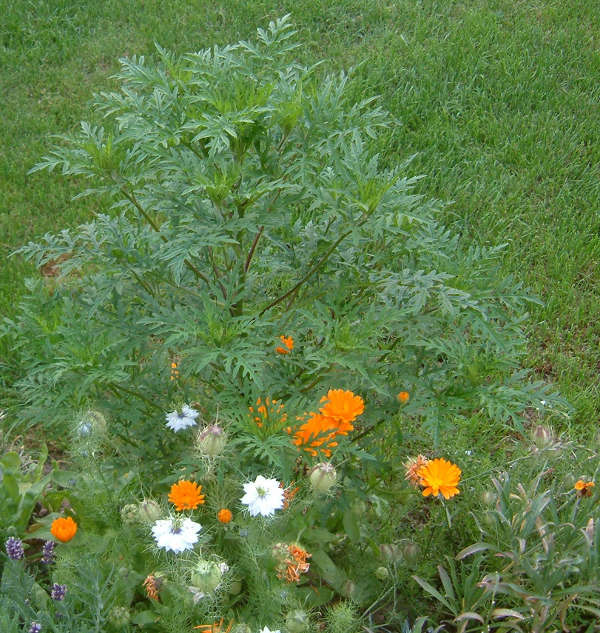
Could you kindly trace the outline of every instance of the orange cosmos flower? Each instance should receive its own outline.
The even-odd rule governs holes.
[[[280,354],[288,354],[294,347],[294,341],[292,337],[286,337],[282,335],[280,339],[284,346],[278,346],[275,351]]]
[[[574,488],[577,492],[579,497],[584,497],[591,496],[593,492],[592,489],[595,486],[594,482],[585,482],[580,479],[575,483]]]
[[[202,485],[200,487],[197,483],[189,481],[182,480],[179,482],[172,485],[168,498],[175,506],[178,511],[196,509],[200,504],[204,504],[204,499],[205,495],[201,494]]]
[[[331,455],[331,449],[339,444],[333,440],[339,434],[346,434],[346,431],[340,431],[334,419],[319,414],[311,413],[311,417],[295,432],[293,442],[296,446],[301,447],[313,456],[317,455],[319,450],[327,456]]]
[[[461,470],[454,464],[442,458],[438,458],[428,462],[428,463],[420,468],[417,474],[420,478],[420,485],[424,487],[423,496],[427,496],[432,495],[436,496],[441,493],[446,500],[459,493],[458,486],[461,474]]]
[[[397,398],[401,404],[405,404],[409,401],[410,397],[410,396],[409,392],[403,391],[402,391],[398,393]]]
[[[423,455],[419,454],[418,456],[408,458],[403,464],[406,470],[405,475],[406,480],[414,486],[417,487],[420,482],[419,470],[430,461]]]
[[[218,511],[217,516],[218,521],[224,524],[225,524],[229,523],[232,519],[233,516],[231,511],[227,508],[223,508]]]
[[[328,417],[336,421],[341,430],[353,430],[351,423],[360,415],[364,412],[364,400],[359,396],[355,395],[352,391],[339,389],[330,389],[327,394],[320,400],[327,403],[320,409],[320,413],[324,416]]]
[[[65,518],[57,518],[52,522],[50,531],[55,538],[62,542],[68,542],[73,538],[77,531],[78,525],[70,516]]]

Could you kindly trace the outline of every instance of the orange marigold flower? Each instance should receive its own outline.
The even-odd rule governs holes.
[[[143,582],[143,585],[146,591],[148,598],[154,600],[158,601],[159,599],[158,593],[163,583],[163,579],[152,574],[149,574]]]
[[[168,498],[169,501],[173,503],[178,511],[196,509],[200,504],[204,504],[205,495],[201,494],[202,485],[200,487],[197,483],[185,480],[182,480],[177,483],[172,485]]]
[[[591,496],[593,492],[592,489],[595,485],[594,481],[590,482],[585,482],[580,479],[575,483],[574,488],[577,492],[579,497],[584,497]]]
[[[218,521],[225,524],[229,523],[232,519],[233,517],[232,513],[229,509],[225,508],[218,510],[217,517]]]
[[[78,528],[77,524],[70,516],[65,518],[58,518],[53,521],[50,528],[51,534],[61,542],[69,542],[75,535]]]
[[[424,487],[423,496],[427,496],[432,495],[436,496],[441,493],[446,500],[459,493],[458,486],[460,480],[461,472],[458,466],[442,458],[438,458],[430,461],[419,469],[418,474],[420,478],[420,485]]]
[[[401,404],[405,404],[409,401],[410,397],[410,393],[406,391],[402,391],[398,393],[397,398]]]
[[[282,335],[280,339],[284,346],[278,346],[275,351],[280,354],[288,354],[294,347],[294,341],[292,337],[286,337]]]
[[[405,476],[406,480],[416,487],[419,485],[420,481],[419,471],[421,467],[425,466],[429,460],[423,455],[420,454],[415,457],[408,458],[403,464],[405,468]]]
[[[327,403],[319,410],[322,415],[331,418],[337,422],[340,427],[348,426],[347,430],[353,430],[351,423],[360,415],[364,412],[364,400],[359,396],[355,395],[352,391],[339,389],[330,389],[327,394],[320,400]]]

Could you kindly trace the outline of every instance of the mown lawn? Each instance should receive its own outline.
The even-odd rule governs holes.
[[[35,271],[17,258],[6,259],[13,249],[39,235],[87,220],[98,207],[86,200],[71,201],[81,184],[46,173],[26,174],[52,144],[51,136],[73,129],[87,113],[87,101],[94,92],[108,87],[121,55],[152,55],[154,41],[179,53],[248,37],[269,19],[289,12],[311,46],[297,52],[304,62],[327,58],[323,72],[356,67],[352,86],[358,96],[381,94],[381,104],[401,122],[380,150],[390,164],[416,154],[408,172],[427,175],[419,184],[420,193],[447,201],[446,221],[458,227],[466,239],[507,246],[503,274],[516,276],[544,301],[542,306],[531,305],[529,366],[556,383],[575,408],[570,426],[577,426],[577,436],[594,434],[599,415],[600,326],[597,317],[600,246],[600,220],[597,211],[600,194],[600,28],[594,3],[577,0],[516,1],[348,0],[222,1],[216,4],[189,0],[54,1],[43,3],[13,0],[0,13],[0,107],[3,131],[0,146],[0,314],[11,315],[24,289],[23,279]]]

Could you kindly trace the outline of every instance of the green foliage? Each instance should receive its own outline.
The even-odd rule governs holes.
[[[493,418],[518,425],[523,407],[543,400],[556,407],[557,399],[542,383],[529,383],[520,366],[524,351],[522,323],[529,298],[514,279],[497,277],[500,248],[465,247],[437,219],[439,205],[415,196],[404,165],[384,170],[371,146],[380,133],[396,122],[369,98],[355,104],[348,95],[346,74],[320,79],[312,68],[290,60],[297,43],[287,17],[259,32],[257,41],[209,49],[178,57],[158,47],[156,61],[135,57],[121,60],[121,91],[97,94],[94,104],[98,123],[87,123],[33,169],[57,170],[89,183],[81,195],[108,197],[113,203],[113,214],[98,214],[93,222],[28,244],[19,251],[38,266],[55,261],[62,274],[50,290],[34,285],[15,320],[5,320],[4,335],[17,350],[23,376],[13,384],[33,420],[47,426],[65,419],[65,409],[102,405],[119,411],[113,418],[113,432],[131,444],[144,437],[173,400],[194,398],[230,417],[264,393],[295,402],[298,409],[333,384],[359,389],[387,417],[396,410],[395,394],[402,388],[415,394],[405,412],[418,417],[436,440],[461,416],[481,408]],[[273,351],[283,333],[297,341],[293,353],[283,358]],[[178,358],[182,379],[168,383],[169,362]]]
[[[23,461],[19,453],[13,451],[4,453],[0,460],[0,506],[2,510],[0,514],[0,538],[10,535],[22,537],[29,523],[35,507],[42,497],[45,489],[52,477],[52,472],[45,473],[44,469],[48,453],[45,445],[36,464],[29,461]]]

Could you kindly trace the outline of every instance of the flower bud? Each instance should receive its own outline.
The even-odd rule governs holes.
[[[110,624],[116,628],[120,629],[125,627],[128,625],[130,618],[130,611],[126,607],[120,606],[116,606],[111,609],[109,616],[109,620]]]
[[[161,514],[162,514],[160,505],[155,501],[151,499],[145,499],[137,504],[138,519],[142,523],[146,524],[153,523],[160,518]]]
[[[337,478],[337,474],[335,469],[332,464],[325,462],[316,465],[311,471],[309,476],[312,488],[317,494],[325,494],[335,485]]]
[[[392,563],[396,563],[400,561],[402,557],[402,554],[398,545],[394,544],[380,544],[379,549],[382,556],[385,560]]]
[[[553,433],[551,429],[542,425],[536,425],[533,429],[531,433],[532,439],[537,448],[541,450],[548,447],[553,443],[554,439]]]
[[[286,629],[291,633],[303,633],[309,630],[310,622],[308,615],[304,610],[296,609],[287,614],[285,621]]]
[[[129,525],[135,524],[138,520],[138,506],[135,504],[127,504],[123,506],[120,512],[121,518],[124,524]]]
[[[420,549],[417,543],[410,541],[403,546],[402,550],[402,554],[407,564],[412,566],[417,562],[420,554]]]
[[[487,490],[482,493],[482,502],[487,506],[492,506],[496,503],[497,495],[492,492],[493,491]]]
[[[208,456],[213,457],[218,455],[224,450],[227,439],[224,430],[217,423],[206,427],[197,435],[196,445],[199,451]]]
[[[389,571],[386,566],[385,568],[384,566],[379,566],[375,571],[375,575],[378,580],[384,581],[388,579],[390,574],[389,575]]]
[[[220,584],[222,577],[222,573],[218,564],[210,561],[200,560],[194,567],[192,571],[191,582],[194,587],[205,594],[209,594],[214,592]]]

